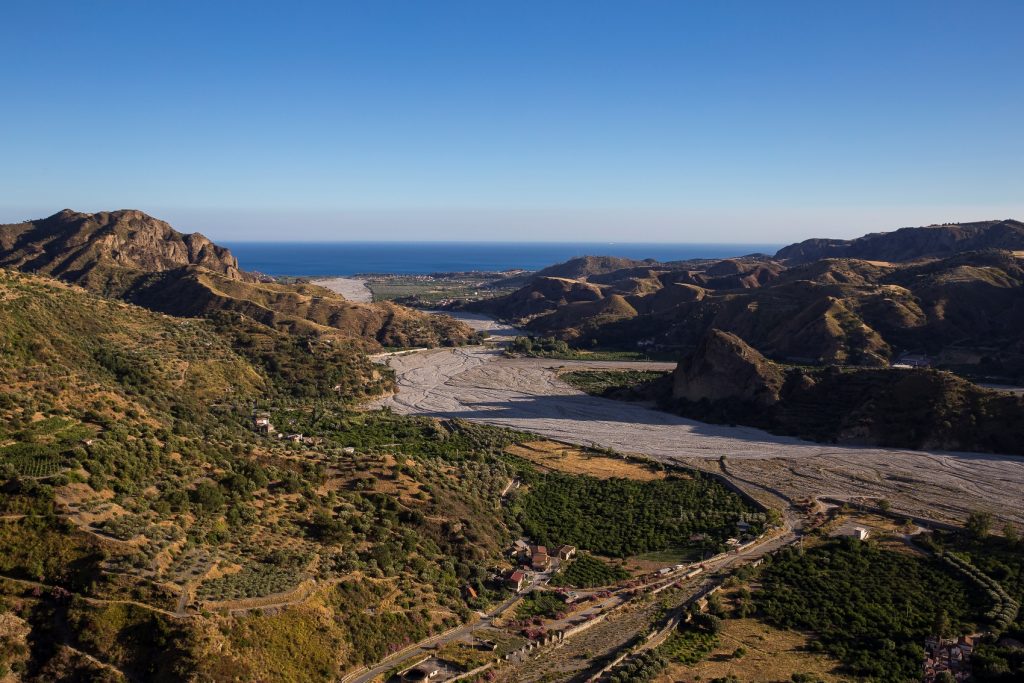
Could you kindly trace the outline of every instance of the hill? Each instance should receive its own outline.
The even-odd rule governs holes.
[[[363,411],[352,404],[387,391],[394,384],[390,371],[369,362],[361,352],[368,343],[339,335],[286,335],[240,314],[221,310],[204,319],[172,318],[49,277],[0,269],[0,670],[12,680],[335,681],[408,645],[494,609],[511,597],[500,576],[511,568],[506,548],[527,528],[552,544],[572,543],[602,555],[678,549],[718,550],[748,518],[759,532],[766,517],[710,476],[668,476],[663,468],[581,448],[579,457],[619,471],[641,470],[636,480],[547,471],[515,456],[527,444],[554,452],[561,448],[535,436],[452,420],[402,417],[388,411]],[[514,632],[494,635],[513,644],[526,642]]]
[[[692,352],[708,330],[717,329],[737,335],[767,357],[782,362],[884,367],[909,353],[927,357],[929,364],[977,377],[1012,382],[1024,380],[1024,260],[1021,252],[991,249],[953,254],[947,257],[903,262],[828,257],[804,263],[752,258],[730,259],[717,262],[634,266],[577,279],[538,277],[508,295],[465,304],[465,308],[490,314],[538,336],[554,336],[579,347],[682,354]]]
[[[809,239],[783,248],[776,253],[775,258],[791,264],[806,263],[825,258],[852,258],[868,260],[899,262],[931,258],[946,258],[963,252],[997,249],[1014,251],[1024,249],[1024,223],[1010,219],[904,228],[891,232],[870,234],[851,240],[823,239]]]
[[[166,223],[134,210],[87,214],[64,210],[46,219],[0,226],[0,266],[51,275],[109,297],[119,298],[157,311],[186,316],[210,315],[222,310],[238,313],[278,330],[308,334],[341,334],[369,341],[374,346],[434,346],[464,343],[473,337],[470,328],[448,317],[429,315],[394,304],[364,304],[346,301],[341,295],[320,287],[277,283],[241,270],[230,250],[216,245],[199,233],[181,234]]]
[[[677,413],[700,420],[757,426],[772,432],[823,441],[881,445],[894,447],[1024,454],[1024,397],[983,389],[950,373],[927,369],[908,370],[890,369],[788,368],[768,360],[735,335],[711,329],[694,352],[683,358],[674,373],[669,405]]]

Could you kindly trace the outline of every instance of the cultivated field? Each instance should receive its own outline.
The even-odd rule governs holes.
[[[506,448],[507,452],[530,461],[544,469],[575,474],[584,474],[604,479],[617,477],[645,481],[665,478],[665,472],[640,463],[597,454],[582,449],[551,441],[544,440],[520,443]]]

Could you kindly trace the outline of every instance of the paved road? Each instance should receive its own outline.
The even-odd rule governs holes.
[[[504,357],[499,351],[483,347],[428,350],[388,359],[397,374],[399,393],[380,402],[400,413],[459,418],[530,431],[567,442],[608,447],[626,453],[640,453],[662,461],[678,461],[707,469],[706,463],[728,455],[730,471],[795,498],[819,495],[845,498],[863,495],[887,499],[899,512],[949,520],[963,519],[972,509],[985,509],[999,516],[1024,522],[1024,458],[1015,456],[917,451],[872,447],[837,446],[772,435],[753,428],[705,424],[641,406],[589,396],[560,381],[556,368],[671,368],[672,364],[568,361]]]
[[[513,603],[521,598],[521,594],[515,594],[490,611],[486,616],[477,621],[421,641],[414,647],[402,651],[379,662],[371,669],[350,678],[344,678],[345,683],[366,683],[386,673],[399,664],[419,656],[425,655],[440,646],[465,638],[478,629],[489,626],[492,619],[510,607]]]

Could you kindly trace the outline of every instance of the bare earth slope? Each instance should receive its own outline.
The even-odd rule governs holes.
[[[504,358],[499,352],[481,348],[426,351],[392,358],[388,362],[396,372],[400,393],[381,402],[400,413],[453,417],[527,430],[567,442],[605,446],[627,453],[640,453],[662,461],[679,461],[696,467],[718,470],[720,456],[727,456],[729,473],[777,490],[787,497],[832,496],[847,499],[859,496],[885,497],[899,511],[938,519],[962,519],[972,509],[986,509],[1003,517],[1024,521],[1024,459],[1007,456],[824,445],[769,434],[752,428],[709,425],[634,405],[585,395],[559,380],[553,368],[630,367],[628,363],[598,363]],[[671,364],[639,364],[648,369],[671,369]]]
[[[111,298],[119,298],[150,309],[179,316],[207,316],[226,311],[239,313],[280,331],[319,335],[340,333],[386,346],[431,346],[463,343],[471,337],[471,329],[449,318],[428,315],[394,304],[372,304],[349,300],[332,290],[307,284],[282,284],[243,270],[229,250],[215,244],[199,233],[183,234],[162,221],[140,211],[128,210],[90,214],[65,210],[47,218],[0,226],[0,266],[51,275]]]

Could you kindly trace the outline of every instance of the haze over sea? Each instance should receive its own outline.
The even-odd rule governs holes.
[[[427,242],[224,242],[238,259],[241,269],[274,275],[311,276],[347,275],[370,273],[423,274],[439,272],[500,271],[512,269],[536,270],[583,255],[611,256],[662,261],[732,257],[755,253],[774,254],[782,244],[748,244],[582,243]]]

